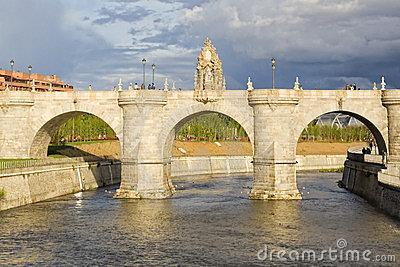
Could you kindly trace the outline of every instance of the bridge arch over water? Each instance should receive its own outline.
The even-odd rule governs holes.
[[[43,158],[47,157],[47,150],[50,143],[52,137],[63,124],[69,120],[78,116],[83,115],[93,115],[100,119],[108,125],[113,131],[118,138],[122,137],[122,130],[113,118],[113,115],[105,113],[101,110],[93,111],[89,112],[85,111],[79,111],[67,111],[58,115],[54,116],[54,114],[47,113],[47,114],[40,117],[32,126],[32,132],[35,133],[31,143],[30,153],[29,154],[31,158]],[[92,114],[96,113],[97,115]]]
[[[162,127],[162,130],[160,134],[160,140],[161,144],[165,144],[163,151],[163,156],[167,158],[171,156],[171,150],[173,141],[175,137],[176,132],[186,123],[195,117],[204,114],[215,113],[224,115],[234,120],[241,126],[242,126],[248,136],[251,143],[254,148],[254,128],[253,121],[248,119],[250,114],[243,113],[240,109],[229,104],[227,105],[220,105],[214,104],[206,105],[197,103],[191,106],[179,109],[172,113],[165,121]]]
[[[177,110],[173,115],[174,116],[168,118],[162,128],[163,129],[160,134],[160,144],[164,144],[163,149],[164,171],[164,175],[170,184],[171,176],[172,148],[177,133],[182,126],[197,116],[208,114],[220,114],[235,120],[245,131],[254,150],[254,132],[252,120],[248,120],[246,116],[242,113],[238,112],[238,110],[231,106],[222,107],[217,105],[211,105],[195,104],[195,105]]]
[[[304,129],[315,119],[321,116],[332,113],[339,113],[350,116],[356,119],[365,125],[370,131],[375,139],[379,154],[384,155],[387,151],[387,124],[385,121],[381,120],[376,121],[376,118],[375,118],[369,114],[365,114],[361,115],[353,111],[341,110],[334,110],[315,115],[319,111],[307,113],[307,117],[302,119],[296,127],[294,136],[296,141],[299,140]],[[310,121],[309,118],[313,116],[314,116]],[[370,120],[375,120],[374,122]]]

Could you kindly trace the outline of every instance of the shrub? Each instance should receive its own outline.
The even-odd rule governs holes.
[[[0,188],[0,199],[4,198],[5,194],[5,192],[4,188]]]

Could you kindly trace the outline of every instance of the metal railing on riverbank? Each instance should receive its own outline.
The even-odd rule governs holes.
[[[105,157],[76,157],[74,158],[57,158],[35,159],[26,159],[0,160],[0,171],[2,172],[6,170],[22,168],[37,167],[56,165],[65,164],[76,164],[86,162],[119,162],[118,160]]]

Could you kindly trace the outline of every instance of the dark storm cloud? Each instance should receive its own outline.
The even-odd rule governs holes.
[[[112,88],[120,76],[125,80],[136,80],[141,77],[141,60],[144,56],[157,65],[156,79],[161,83],[163,78],[167,77],[180,83],[176,86],[190,88],[193,82],[193,73],[197,55],[205,37],[211,37],[223,62],[224,73],[227,77],[228,88],[245,88],[248,75],[252,77],[256,88],[267,87],[271,84],[270,57],[275,56],[277,60],[276,84],[281,87],[292,87],[295,76],[299,76],[305,88],[336,88],[355,82],[363,87],[370,87],[373,81],[379,81],[381,75],[385,75],[389,86],[400,88],[400,13],[400,0],[377,1],[371,0],[358,1],[354,0],[265,0],[171,1],[130,1],[126,0],[100,1],[56,1],[44,0],[12,1],[0,0],[0,67],[8,66],[9,59],[15,58],[20,69],[31,63],[35,70],[47,73],[57,73],[77,85],[85,88],[90,82],[97,88]]]
[[[270,86],[270,67],[268,61],[273,56],[278,59],[277,79],[281,86],[289,88],[292,84],[295,76],[300,75],[305,87],[331,88],[342,87],[348,82],[358,82],[361,86],[370,87],[372,82],[379,80],[380,75],[385,74],[391,87],[400,87],[400,80],[398,62],[400,58],[399,41],[400,16],[398,12],[400,5],[400,1],[354,1],[350,0],[336,1],[262,1],[254,0],[249,7],[248,1],[234,1],[222,0],[207,2],[188,11],[181,25],[165,30],[143,41],[150,42],[159,42],[170,45],[174,43],[183,47],[196,47],[193,41],[209,36],[215,43],[223,60],[225,73],[230,75],[235,83],[245,84],[244,73],[254,76],[256,87]]]
[[[87,32],[71,27],[67,27],[60,18],[64,16],[66,11],[65,7],[62,2],[58,1],[35,0],[17,1],[9,1],[1,0],[0,3],[0,67],[8,67],[8,62],[12,57],[15,61],[15,69],[27,72],[26,68],[30,63],[33,67],[33,72],[49,74],[57,74],[70,83],[75,83],[74,70],[78,64],[82,64],[87,52],[92,50],[93,46],[100,50],[108,45],[95,34],[91,32]]]

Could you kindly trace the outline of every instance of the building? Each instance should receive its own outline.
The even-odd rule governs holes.
[[[351,116],[345,114],[339,113],[329,113],[320,116],[313,121],[314,126],[315,125],[326,126],[341,128],[352,126],[360,126],[364,125],[364,124],[355,118]]]
[[[0,91],[8,90],[31,91],[37,91],[41,92],[48,91],[73,91],[73,86],[65,83],[56,75],[51,75],[49,76],[35,73],[29,74],[30,73],[17,72],[9,70],[4,70],[0,69]]]

